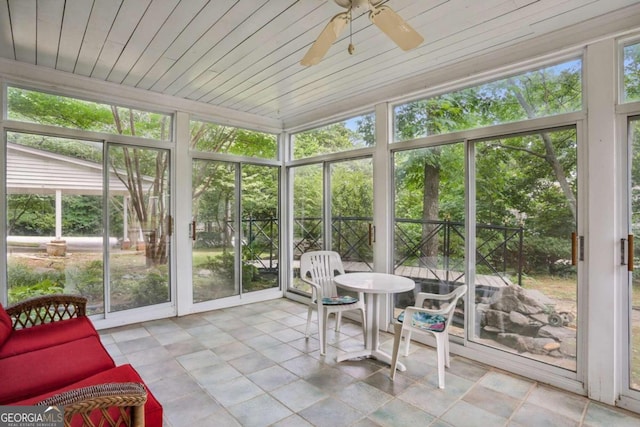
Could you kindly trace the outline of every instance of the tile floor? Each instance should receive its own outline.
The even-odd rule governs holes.
[[[522,426],[640,426],[640,416],[591,401],[584,397],[568,393],[455,356],[447,373],[445,390],[438,389],[434,349],[420,345],[412,345],[412,354],[404,361],[408,371],[397,374],[395,382],[390,381],[388,367],[370,359],[335,363],[336,352],[361,346],[362,332],[358,324],[345,321],[341,333],[329,332],[330,346],[326,357],[320,357],[316,325],[311,339],[305,340],[306,306],[284,299],[162,320],[101,331],[102,340],[118,364],[131,363],[140,373],[151,390],[164,407],[165,427],[199,426],[325,426],[330,427],[353,426],[457,426],[461,427]],[[385,349],[391,348],[392,334],[381,334]]]

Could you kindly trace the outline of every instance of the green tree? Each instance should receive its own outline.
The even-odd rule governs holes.
[[[8,88],[8,109],[10,118],[58,126],[136,136],[150,137],[162,140],[168,139],[170,127],[170,116],[86,101],[16,88]],[[139,223],[144,227],[152,230],[153,241],[144,248],[148,265],[164,264],[167,260],[167,236],[169,232],[168,215],[168,206],[165,206],[165,195],[168,189],[167,174],[169,163],[168,152],[164,150],[147,150],[122,146],[120,150],[111,151],[117,154],[109,159],[113,171],[128,190],[133,210]],[[77,156],[86,151],[82,141],[78,141],[79,146],[70,145],[63,148],[57,143],[47,149],[56,153]],[[148,180],[152,181],[152,185],[145,185]],[[158,203],[149,203],[154,200]]]
[[[231,237],[231,230],[227,225],[233,216],[233,205],[235,186],[233,163],[201,160],[192,163],[193,217],[205,222],[205,229],[210,232],[212,223],[217,223],[216,228],[223,231],[224,247],[229,246]],[[207,122],[192,121],[190,129],[190,149],[211,153],[227,153],[246,157],[269,158],[275,159],[277,154],[277,140],[275,135]],[[269,203],[261,203],[260,199],[267,202],[278,198],[277,188],[268,188],[261,192],[250,192],[250,196],[243,199],[243,208],[262,218],[276,218],[277,212],[262,206],[270,206]],[[259,186],[261,181],[260,168],[255,168],[250,165],[243,165],[243,185],[248,188]]]
[[[565,232],[561,224],[575,224],[576,144],[574,132],[554,132],[482,143],[477,150],[477,171],[478,204],[476,212],[478,222],[519,225],[520,219],[527,219],[529,225],[536,228],[536,232],[548,232],[555,227],[554,233]],[[395,137],[398,141],[557,114],[581,109],[581,66],[579,60],[447,94],[398,106],[395,110]],[[451,162],[463,158],[459,152],[457,156],[443,156],[443,148],[436,147],[428,150],[415,150],[399,163],[395,174],[407,184],[407,189],[395,202],[402,213],[412,212],[410,205],[421,207],[422,220],[447,218],[464,212],[462,194],[461,168],[456,169],[458,176],[445,176]],[[426,256],[437,254],[437,243],[434,239],[422,249]],[[427,224],[423,229],[423,236],[428,236],[431,230]],[[422,200],[417,200],[413,191],[423,195]],[[496,191],[482,191],[491,187]]]
[[[623,62],[624,66],[624,85],[625,101],[636,101],[640,100],[640,42],[626,47],[624,49],[624,58]]]
[[[8,235],[52,235],[55,229],[55,211],[53,197],[33,194],[11,194],[7,197]]]
[[[478,109],[476,97],[471,89],[411,103],[398,107],[395,112],[396,130],[396,140],[406,140],[428,135],[446,133],[467,128],[473,126],[473,111]],[[438,239],[430,238],[438,225],[431,222],[442,218],[440,210],[440,189],[444,182],[453,182],[442,178],[456,179],[452,176],[441,176],[443,164],[452,159],[442,159],[442,148],[438,147],[410,154],[408,159],[404,161],[404,169],[400,172],[404,177],[409,188],[422,194],[422,199],[415,206],[421,206],[422,232],[422,241],[426,242],[421,249],[423,258],[433,264],[439,250],[439,244]]]

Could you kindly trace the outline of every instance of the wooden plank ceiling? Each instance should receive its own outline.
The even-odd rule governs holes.
[[[317,66],[303,67],[299,62],[331,17],[345,10],[330,0],[0,0],[0,57],[229,108],[286,122],[347,99],[353,100],[377,87],[383,87],[440,67],[518,43],[616,10],[638,2],[632,0],[383,0],[426,38],[419,48],[404,53],[370,21],[363,9],[353,16],[352,39],[357,50],[351,56],[347,51],[350,37],[348,27]]]

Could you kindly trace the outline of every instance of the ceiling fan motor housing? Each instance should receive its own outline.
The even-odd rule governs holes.
[[[383,2],[381,0],[334,0],[338,5],[344,8],[359,9],[357,8],[364,7],[368,8],[369,4],[375,6]]]

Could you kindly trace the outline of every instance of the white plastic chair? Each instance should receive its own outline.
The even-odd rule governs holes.
[[[448,332],[454,313],[457,302],[467,292],[467,285],[461,285],[454,289],[451,293],[445,294],[418,293],[415,306],[407,307],[398,317],[397,321],[394,325],[394,340],[390,375],[392,380],[395,376],[401,337],[405,336],[405,346],[404,357],[408,356],[412,332],[428,333],[434,335],[436,341],[438,376],[438,388],[445,389],[445,366],[450,368],[449,343],[449,336]],[[424,308],[424,304],[427,300],[440,302],[440,309],[434,309]]]
[[[300,279],[312,286],[312,293],[309,305],[305,337],[309,337],[312,312],[315,308],[318,314],[318,324],[321,354],[326,355],[326,333],[328,318],[331,313],[335,313],[336,331],[340,331],[341,313],[348,310],[361,310],[363,333],[366,341],[365,308],[363,294],[359,293],[358,298],[346,295],[340,295],[333,279],[336,274],[345,274],[340,255],[335,251],[310,251],[302,254],[300,260]]]

